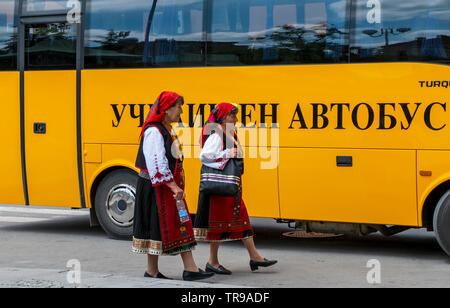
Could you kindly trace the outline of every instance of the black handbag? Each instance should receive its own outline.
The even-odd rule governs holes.
[[[202,165],[201,171],[200,188],[200,192],[213,195],[236,197],[239,193],[241,188],[241,176],[243,172],[243,159],[239,158],[234,158],[229,160],[223,170],[216,169]]]

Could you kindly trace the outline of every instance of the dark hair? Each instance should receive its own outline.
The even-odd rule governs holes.
[[[238,109],[237,107],[234,107],[229,113],[228,115],[235,114],[237,114],[239,110]]]
[[[239,110],[237,109],[239,108],[235,107],[234,108],[230,110],[230,111],[227,115],[227,116],[235,114],[233,115],[236,115],[237,114]],[[219,124],[222,124],[223,120],[227,117],[222,118],[224,119],[218,121]]]

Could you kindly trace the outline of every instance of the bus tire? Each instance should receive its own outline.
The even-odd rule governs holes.
[[[437,241],[443,250],[450,256],[450,191],[447,191],[441,198],[438,203],[435,210],[433,218],[433,226]]]
[[[125,169],[120,169],[112,172],[105,177],[99,184],[95,197],[95,211],[101,226],[108,236],[115,239],[131,239],[133,231],[133,224],[135,200],[137,180],[137,176],[133,171]]]

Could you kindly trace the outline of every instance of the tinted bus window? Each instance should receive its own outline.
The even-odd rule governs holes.
[[[398,0],[394,1],[378,0],[357,0],[355,10],[356,21],[354,29],[354,43],[351,48],[351,59],[355,62],[413,61],[445,63],[450,63],[450,10],[449,1],[445,0],[430,1],[414,0]]]
[[[152,20],[148,42],[144,50],[144,58],[145,62],[153,66],[195,66],[204,64],[204,58],[202,54],[203,44],[203,0],[195,0],[185,1],[167,0],[163,1],[159,0]]]
[[[178,1],[174,0],[133,0],[132,2],[123,0],[118,1],[92,0],[88,2],[86,27],[85,66],[89,68],[144,67],[189,66],[203,65],[204,61],[202,53],[203,25],[203,0]]]
[[[17,30],[15,25],[14,8],[14,1],[8,1],[1,1],[0,4],[0,70],[15,70],[17,67]]]
[[[277,0],[212,0],[212,13],[208,36],[208,65],[242,65],[275,64],[330,63],[348,62],[348,33],[346,27],[347,0]]]
[[[30,70],[47,70],[76,69],[76,28],[75,24],[59,23],[44,24],[26,25],[25,30],[25,69]]]

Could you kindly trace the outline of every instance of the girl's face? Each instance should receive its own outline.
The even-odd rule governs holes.
[[[227,115],[223,121],[222,124],[225,129],[227,129],[227,131],[231,131],[231,129],[234,129],[236,124],[238,120],[237,118],[237,114],[235,113],[231,113]]]
[[[166,115],[166,121],[170,123],[178,122],[180,120],[180,116],[183,112],[182,110],[183,100],[180,96],[175,103],[175,104],[165,111]]]

